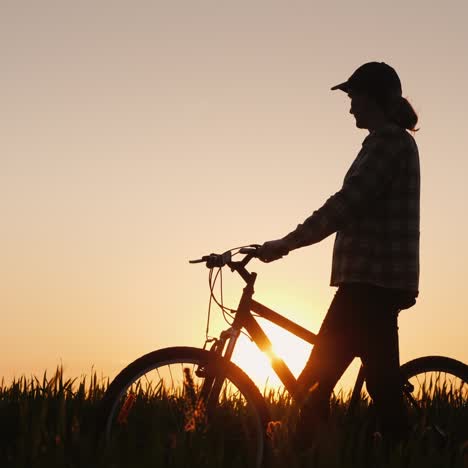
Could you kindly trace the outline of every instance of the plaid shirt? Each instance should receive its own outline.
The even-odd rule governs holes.
[[[418,148],[412,136],[406,130],[391,124],[369,134],[363,142],[362,148],[346,174],[341,190],[329,198],[324,205],[284,238],[292,249],[316,243],[337,231],[334,247],[331,280],[331,286],[337,286],[344,283],[367,283],[379,286],[417,292],[419,279],[419,231],[420,177]]]

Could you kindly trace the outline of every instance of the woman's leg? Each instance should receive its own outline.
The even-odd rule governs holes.
[[[339,288],[335,295],[320,329],[317,342],[314,346],[306,365],[298,378],[298,382],[300,390],[299,399],[303,401],[295,435],[295,444],[297,448],[305,448],[313,444],[314,439],[321,426],[328,418],[330,397],[334,387],[355,356],[354,341],[350,336],[354,327],[350,327],[353,305],[353,301],[348,288]]]
[[[399,312],[392,303],[384,298],[380,302],[380,307],[374,314],[370,315],[366,332],[367,336],[363,340],[361,357],[365,370],[367,388],[372,398],[381,427],[382,436],[390,442],[399,442],[407,437],[409,428],[407,412],[404,404],[400,371],[397,317]]]

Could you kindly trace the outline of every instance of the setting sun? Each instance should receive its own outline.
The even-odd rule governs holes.
[[[272,352],[276,356],[282,358],[296,377],[298,376],[304,366],[311,349],[311,345],[273,324],[269,323],[259,318],[258,321],[273,344]],[[233,360],[241,366],[262,390],[265,386],[274,388],[278,388],[282,383],[271,368],[270,358],[267,354],[260,351],[255,344],[242,335],[237,345]]]

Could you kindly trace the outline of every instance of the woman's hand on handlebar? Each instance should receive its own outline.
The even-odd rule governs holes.
[[[288,254],[290,250],[285,240],[283,239],[274,240],[265,242],[258,250],[256,256],[262,261],[268,263],[279,259]]]

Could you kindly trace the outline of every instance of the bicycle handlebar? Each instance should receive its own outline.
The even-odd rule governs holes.
[[[205,263],[208,268],[222,267],[226,265],[233,267],[237,262],[232,262],[232,251],[237,249],[231,249],[221,254],[217,254],[213,253],[204,256],[199,259],[189,260],[189,263],[193,264],[198,263]],[[244,266],[253,258],[257,256],[256,254],[260,246],[261,245],[256,244],[252,244],[252,245],[239,248],[239,253],[246,255],[240,263]]]

